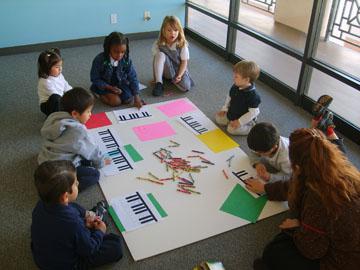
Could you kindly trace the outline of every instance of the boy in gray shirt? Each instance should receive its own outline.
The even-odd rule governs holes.
[[[111,162],[111,160],[107,159],[89,135],[87,128],[84,124],[89,120],[94,103],[94,98],[89,92],[82,88],[77,87],[65,93],[61,100],[61,104],[63,111],[52,113],[46,120],[41,130],[41,134],[44,140],[38,159],[39,164],[49,160],[68,160],[72,161],[76,168],[80,191],[98,182],[100,175],[98,169]]]

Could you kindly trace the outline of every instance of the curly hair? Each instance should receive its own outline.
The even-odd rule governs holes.
[[[187,43],[184,32],[183,28],[179,19],[175,16],[166,16],[163,21],[161,27],[159,37],[157,44],[160,45],[165,45],[166,43],[165,33],[165,29],[167,25],[170,25],[172,29],[177,30],[179,33],[177,38],[178,46],[179,48],[183,48]]]
[[[333,216],[336,218],[340,215],[343,207],[354,199],[360,197],[360,173],[357,169],[338,148],[338,147],[329,141],[321,131],[316,129],[303,128],[295,130],[290,136],[289,155],[294,172],[298,170],[298,173],[294,173],[290,186],[289,193],[289,205],[299,206],[302,198],[306,191],[314,192],[319,197],[321,202],[327,211],[328,215]]]
[[[124,56],[124,60],[128,62],[130,50],[129,49],[129,40],[126,36],[119,32],[112,32],[107,36],[105,37],[103,45],[104,53],[105,57],[109,58],[110,56],[110,50],[112,46],[117,45],[126,45],[126,51]]]

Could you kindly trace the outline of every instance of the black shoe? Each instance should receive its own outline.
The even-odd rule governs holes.
[[[101,200],[103,201],[98,202],[96,206],[95,206],[90,210],[92,211],[106,224],[108,224],[108,217],[107,212],[108,214],[107,208],[108,210],[108,205],[105,200]]]
[[[317,128],[324,132],[326,134],[328,128],[330,127],[335,128],[335,126],[333,122],[333,113],[328,111],[326,111],[323,116],[318,123]]]
[[[322,97],[321,95],[315,104],[314,104],[312,109],[312,113],[315,118],[317,118],[324,114],[326,110],[329,106],[331,103],[333,99],[331,96],[327,95],[322,95]]]
[[[162,83],[158,82],[156,82],[155,86],[152,92],[153,96],[162,96],[164,92],[164,87]]]

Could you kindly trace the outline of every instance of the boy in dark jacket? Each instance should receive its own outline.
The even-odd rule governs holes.
[[[34,261],[40,269],[85,269],[120,260],[122,257],[122,251],[120,237],[114,234],[106,234],[106,224],[97,216],[89,215],[87,211],[82,207],[74,202],[78,194],[78,183],[75,168],[71,161],[63,160],[56,161],[47,161],[41,164],[35,171],[35,183],[40,199],[32,213],[31,238],[31,245]]]

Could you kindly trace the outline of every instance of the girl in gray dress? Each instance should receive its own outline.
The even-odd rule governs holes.
[[[191,89],[194,85],[194,83],[190,76],[187,66],[188,66],[189,55],[188,44],[185,38],[184,31],[178,18],[174,16],[166,16],[163,21],[160,32],[159,39],[154,43],[153,50],[154,59],[153,66],[154,75],[156,84],[153,90],[153,96],[162,96],[164,91],[163,81],[163,77],[172,81],[180,90],[185,92]]]

